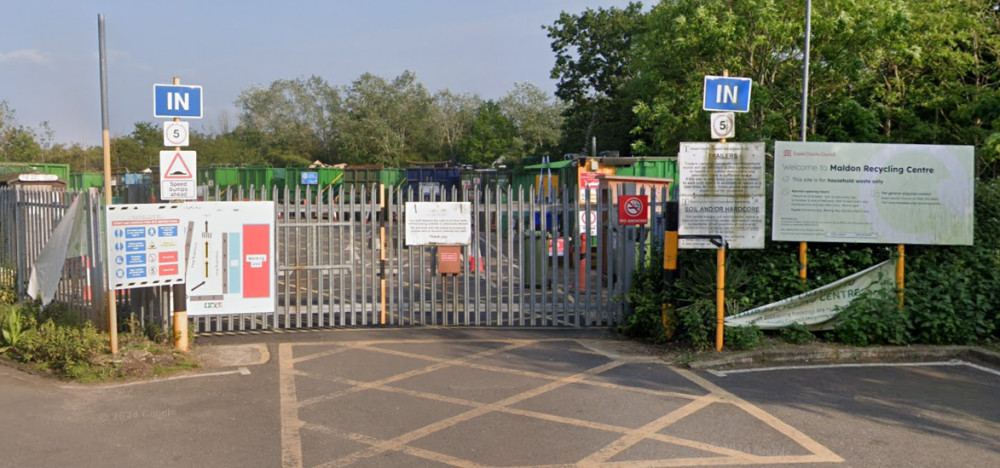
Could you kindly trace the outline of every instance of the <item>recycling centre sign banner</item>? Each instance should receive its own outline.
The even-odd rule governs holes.
[[[780,142],[775,143],[775,156],[772,241],[834,242],[943,245],[971,245],[973,241],[974,169],[974,149],[970,146],[797,142]]]

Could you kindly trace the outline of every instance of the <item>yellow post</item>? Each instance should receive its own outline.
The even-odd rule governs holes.
[[[723,239],[723,244],[717,252],[717,319],[716,342],[716,352],[721,351],[724,346],[724,328],[725,306],[725,258],[726,244]],[[728,69],[723,71],[724,78],[729,76]],[[719,142],[726,143],[726,139],[722,138]]]
[[[905,265],[905,248],[904,244],[899,244],[897,248],[898,252],[898,258],[896,266],[896,282],[898,302],[898,307],[902,308],[904,304]]]
[[[386,320],[387,305],[386,302],[386,288],[385,269],[386,253],[385,228],[383,225],[380,229],[380,258],[382,267],[381,269],[382,273],[380,281],[381,291],[381,313],[380,324],[385,326]]]
[[[174,315],[173,320],[175,349],[184,352],[188,351],[189,347],[188,332],[189,334],[186,307],[186,285],[182,284],[173,285]],[[206,253],[206,278],[208,275],[208,245],[207,241],[205,245]],[[179,85],[181,80],[177,77],[173,77],[173,85]],[[181,119],[174,117],[173,122],[179,122]],[[174,147],[174,151],[180,151],[181,147]]]
[[[802,284],[806,284],[807,280],[807,266],[808,262],[807,247],[807,242],[800,242],[799,247],[799,277],[801,280]]]
[[[678,201],[669,198],[665,205],[666,229],[664,235],[663,277],[667,290],[667,301],[661,305],[661,319],[666,339],[672,339],[676,328],[675,297],[674,285],[676,281],[679,244],[678,221]]]
[[[104,195],[105,207],[110,206],[113,202],[111,187],[112,170],[111,165],[108,108],[107,90],[106,53],[104,19],[103,15],[99,13],[98,18],[99,52],[102,129],[104,184]],[[109,339],[109,347],[112,354],[117,353],[118,349],[116,292],[109,283],[107,288]]]
[[[725,262],[726,250],[723,245],[717,252],[717,320],[716,343],[716,351],[722,351],[724,344],[724,327],[725,305]]]
[[[118,350],[117,317],[116,298],[116,291],[109,287],[107,291],[108,303],[108,319],[110,340],[109,341],[110,352],[115,355]],[[103,147],[104,169],[104,185],[105,205],[110,206],[113,202],[111,186],[111,168],[109,131],[105,128],[103,131]]]

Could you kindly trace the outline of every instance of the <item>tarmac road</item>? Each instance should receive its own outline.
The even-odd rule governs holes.
[[[437,467],[530,466],[648,467],[661,466],[935,466],[991,467],[1000,465],[1000,371],[961,363],[892,367],[831,367],[726,373],[722,375],[673,367],[602,335],[601,330],[410,328],[374,330],[342,330],[198,338],[199,347],[219,365],[179,379],[120,385],[74,385],[31,376],[0,364],[0,466],[291,466]]]

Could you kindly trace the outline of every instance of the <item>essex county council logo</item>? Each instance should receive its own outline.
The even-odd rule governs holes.
[[[784,157],[791,157],[792,155],[792,150],[784,150]]]

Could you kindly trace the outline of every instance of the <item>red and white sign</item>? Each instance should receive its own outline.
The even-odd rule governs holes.
[[[197,199],[195,177],[197,169],[195,151],[160,151],[160,199],[165,200],[192,200]]]
[[[618,198],[618,223],[621,225],[646,225],[648,222],[648,197],[645,195],[620,195]]]

